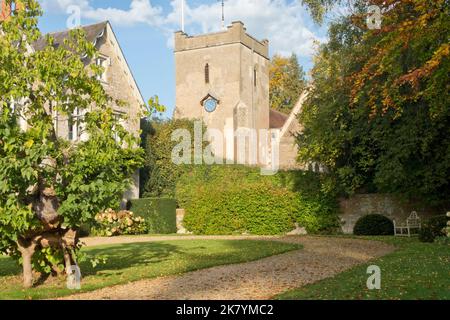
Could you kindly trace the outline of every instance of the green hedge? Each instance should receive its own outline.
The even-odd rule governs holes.
[[[143,199],[130,200],[128,206],[130,211],[131,211],[136,215],[145,218],[149,234],[169,234],[177,232],[176,223],[176,211],[177,205],[175,199],[167,198],[141,198]]]
[[[316,174],[300,172],[281,172],[274,176],[261,176],[259,169],[240,166],[212,165],[214,166],[194,166],[179,179],[176,190],[177,199],[180,207],[186,210],[184,225],[186,229],[197,234],[236,234],[247,233],[261,235],[283,234],[294,229],[295,222],[306,228],[309,233],[328,233],[335,232],[339,227],[336,211],[337,205],[320,191],[320,183],[313,184],[310,180],[319,180]]]
[[[368,235],[372,236],[379,235],[394,235],[394,226],[392,221],[388,218],[382,215],[378,214],[368,214],[358,219],[354,227],[353,233],[356,235]]]

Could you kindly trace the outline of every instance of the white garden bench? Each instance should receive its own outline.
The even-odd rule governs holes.
[[[395,220],[393,220],[394,228],[394,232],[395,236],[406,236],[410,237],[412,233],[412,230],[417,230],[417,231],[421,229],[421,220],[418,215],[416,211],[412,211],[410,215],[406,220],[406,223],[401,225],[397,224]]]

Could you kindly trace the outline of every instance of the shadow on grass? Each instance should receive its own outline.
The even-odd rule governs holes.
[[[11,276],[19,275],[22,271],[20,266],[19,265],[16,261],[9,257],[4,256],[0,256],[0,277]]]
[[[80,265],[84,275],[94,275],[102,272],[103,271],[119,270],[131,267],[135,267],[147,265],[151,263],[159,263],[169,259],[172,255],[182,253],[177,246],[165,243],[151,242],[153,243],[135,243],[119,245],[115,245],[96,248],[89,248],[85,250],[88,256],[88,261],[84,261]],[[98,264],[94,269],[89,260],[97,256],[102,256],[107,258],[106,264]]]

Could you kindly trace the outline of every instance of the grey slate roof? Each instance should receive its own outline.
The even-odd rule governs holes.
[[[98,36],[104,31],[106,27],[108,22],[106,21],[99,23],[80,27],[85,31],[86,35],[86,39],[90,42],[95,42]],[[48,34],[54,38],[54,45],[61,45],[68,36],[69,34],[69,30],[63,30],[65,31],[57,32],[50,33]],[[34,49],[37,51],[44,49],[47,44],[45,35],[41,38],[33,44]]]

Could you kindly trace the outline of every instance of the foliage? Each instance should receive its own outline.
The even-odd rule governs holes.
[[[370,214],[359,218],[354,227],[353,233],[356,235],[370,235],[374,236],[379,235],[390,235],[394,234],[394,229],[393,222],[388,218],[382,215],[378,214]]]
[[[423,225],[419,233],[419,237],[420,241],[425,242],[433,242],[437,237],[441,237],[446,235],[445,230],[447,226],[447,223],[449,220],[446,215],[438,215],[440,216],[435,216],[428,219]]]
[[[172,141],[172,133],[176,130],[186,130],[191,134],[192,140],[192,150],[194,146],[194,121],[185,119],[176,119],[164,121],[153,121],[151,124],[147,122],[147,134],[143,139],[145,154],[145,165],[141,170],[141,191],[143,197],[160,197],[162,196],[173,197],[175,193],[176,180],[187,167],[176,165],[172,160],[172,151],[179,141]]]
[[[359,191],[397,193],[434,205],[447,205],[450,188],[450,117],[448,81],[448,74],[450,67],[448,36],[450,32],[449,2],[444,0],[408,1],[395,0],[387,2],[373,0],[369,1],[355,1],[350,15],[330,23],[329,42],[321,46],[315,58],[315,65],[312,71],[312,89],[300,119],[305,129],[298,139],[300,149],[299,156],[301,161],[321,163],[326,166],[331,176],[346,193],[351,194]],[[381,6],[383,14],[382,28],[378,30],[368,30],[365,21],[368,6],[373,4]],[[316,7],[316,13],[324,12],[331,1],[312,0],[306,1]]]
[[[91,229],[92,235],[97,236],[108,236],[106,237],[125,235],[132,235],[143,234],[147,232],[144,218],[138,216],[134,216],[133,212],[122,210],[117,212],[111,209],[107,209],[106,211],[101,213],[97,214],[95,218],[96,222],[95,226]]]
[[[448,238],[450,238],[450,212],[446,212],[448,213],[446,214],[449,219],[448,218],[446,232]]]
[[[176,221],[176,212],[177,204],[175,199],[167,198],[141,198],[143,199],[130,200],[129,205],[129,210],[133,211],[135,215],[144,218],[147,226],[147,232],[151,234],[169,234],[177,232]]]
[[[293,230],[295,221],[311,233],[335,232],[339,227],[336,211],[336,200],[331,195],[327,195],[320,190],[321,186],[317,176],[312,173],[296,172],[281,172],[274,176],[261,176],[258,168],[250,168],[242,166],[217,166],[195,166],[181,177],[177,185],[177,198],[180,207],[186,210],[184,225],[188,230],[200,234],[225,234],[240,233],[263,234],[280,234]]]
[[[317,173],[310,171],[305,171],[296,170],[292,171],[279,172],[276,177],[281,183],[281,185],[285,186],[296,193],[298,207],[298,211],[292,213],[298,225],[305,228],[308,233],[317,234],[330,234],[339,233],[341,225],[338,216],[339,209],[337,199],[338,196],[335,191],[335,186],[331,184],[326,174]]]
[[[419,242],[417,238],[395,237],[384,237],[364,237],[364,239],[382,241],[396,246],[396,250],[389,254],[331,277],[279,295],[276,299],[295,300],[416,300],[446,300],[450,299],[448,268],[450,257],[450,251],[447,245],[432,245]],[[371,265],[380,266],[382,279],[381,284],[381,290],[368,290],[366,284],[368,276],[367,269]]]
[[[300,66],[296,55],[292,54],[291,58],[287,58],[277,55],[273,56],[270,66],[270,108],[289,114],[297,102],[306,85],[305,74],[302,67]]]
[[[41,37],[38,27],[38,16],[42,13],[37,0],[24,0],[25,10],[16,11],[10,19],[0,22],[2,31],[0,38],[0,237],[0,252],[8,254],[23,261],[25,286],[32,286],[32,275],[29,261],[36,251],[33,264],[54,267],[56,262],[39,260],[44,255],[49,256],[49,247],[56,251],[52,258],[60,257],[62,252],[72,256],[79,250],[72,232],[82,224],[93,220],[96,213],[107,208],[117,206],[121,196],[131,183],[130,176],[141,165],[142,157],[138,139],[122,127],[113,114],[112,106],[117,105],[125,107],[125,102],[115,101],[107,95],[96,76],[102,72],[101,67],[92,64],[84,65],[97,57],[95,46],[87,41],[82,29],[71,30],[65,44],[55,47],[51,36],[46,36],[47,46],[40,51],[31,51],[29,46]],[[89,139],[73,145],[57,137],[54,127],[53,113],[65,118],[73,114],[76,108],[82,114],[77,123]],[[57,237],[64,237],[64,242],[71,247],[69,251],[58,248],[62,240]],[[20,123],[26,123],[26,129],[22,130]]]
[[[83,262],[79,265],[83,271],[83,282],[80,292],[87,292],[116,285],[125,284],[135,281],[154,278],[163,276],[178,275],[182,273],[223,265],[248,262],[294,250],[301,249],[301,245],[271,241],[233,240],[174,240],[172,241],[159,241],[145,242],[82,248],[88,258],[103,256],[107,258],[107,263],[96,268],[87,262]],[[0,300],[7,299],[47,299],[65,296],[74,294],[73,290],[67,289],[65,281],[49,281],[36,288],[25,290],[17,287],[18,275],[20,271],[16,263],[10,258],[0,256]]]

